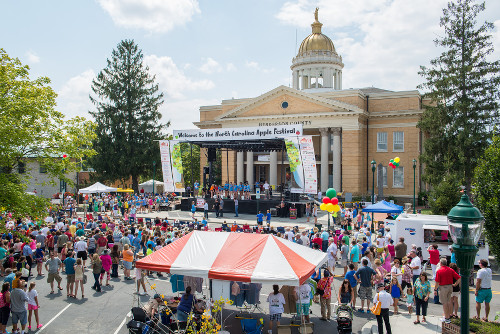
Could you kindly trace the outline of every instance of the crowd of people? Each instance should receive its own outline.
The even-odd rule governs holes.
[[[148,222],[136,217],[133,211],[136,206],[143,206],[143,212],[155,209],[153,197],[134,195],[121,197],[88,197],[86,205],[98,208],[92,216],[77,217],[72,214],[60,218],[55,211],[43,221],[35,221],[27,218],[16,220],[2,217],[9,232],[2,235],[0,247],[1,270],[5,280],[0,297],[0,311],[3,334],[10,315],[14,332],[20,322],[21,331],[32,328],[31,313],[35,315],[36,327],[42,327],[37,318],[39,303],[34,283],[27,284],[33,275],[44,276],[44,268],[52,295],[65,290],[67,298],[85,298],[85,287],[88,275],[93,278],[92,289],[98,292],[109,285],[110,278],[122,277],[126,280],[136,280],[137,294],[147,294],[144,278],[163,274],[143,271],[134,267],[135,261],[156,251],[187,234],[194,229],[208,229],[208,220],[190,222],[182,226],[177,221],[157,218]],[[270,226],[270,213],[259,213],[258,218],[262,222],[266,220],[268,226],[259,226],[246,232],[273,233],[278,237],[327,253],[327,268],[316,271],[312,277],[323,294],[317,298],[310,295],[311,290],[299,287],[296,292],[299,302],[296,307],[304,317],[304,321],[309,321],[309,309],[305,305],[314,300],[321,304],[321,320],[328,320],[331,316],[332,290],[339,304],[348,304],[354,309],[360,299],[359,313],[370,312],[370,304],[381,301],[382,311],[377,317],[380,327],[385,323],[386,329],[390,334],[389,309],[392,305],[394,315],[401,312],[400,306],[405,305],[409,314],[416,313],[415,325],[426,322],[429,299],[439,300],[443,307],[443,322],[457,316],[461,281],[454,256],[449,260],[440,256],[437,245],[428,246],[429,259],[425,259],[430,265],[432,273],[430,278],[422,264],[424,260],[420,249],[414,245],[409,248],[401,237],[396,244],[389,229],[381,225],[375,234],[370,231],[369,222],[362,213],[349,209],[344,211],[340,229],[333,231],[320,230],[316,227],[302,230],[297,227],[275,229]],[[486,260],[481,260],[476,287],[477,318],[480,319],[481,305],[485,303],[485,316],[481,319],[488,321],[491,298],[491,271]],[[270,305],[270,326],[280,321],[280,295],[275,291],[268,298]],[[334,287],[333,274],[338,267],[344,268],[343,279],[339,288]],[[242,227],[235,222],[231,225],[226,224],[219,230],[242,231]],[[126,210],[117,216],[107,214],[117,208]],[[66,286],[62,285],[61,271],[66,277]],[[434,280],[434,292],[431,287],[430,280]],[[353,220],[354,214],[362,219]],[[98,209],[102,204],[104,211]],[[119,273],[120,266],[124,272]]]

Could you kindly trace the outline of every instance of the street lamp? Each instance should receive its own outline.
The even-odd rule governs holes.
[[[374,175],[376,167],[376,163],[375,160],[373,160],[371,161],[372,177],[372,204],[374,204]]]
[[[469,334],[469,292],[468,281],[475,262],[475,256],[478,251],[477,244],[483,228],[484,218],[480,211],[470,203],[468,195],[464,193],[461,197],[460,201],[456,206],[452,208],[448,214],[448,226],[453,242],[452,248],[456,255],[457,263],[460,270],[461,282],[461,334]]]
[[[413,185],[414,185],[413,190],[413,214],[417,213],[416,212],[415,201],[415,184],[416,180],[415,175],[416,175],[415,173],[417,160],[415,159],[413,159],[413,173],[414,178],[413,182],[414,180]]]

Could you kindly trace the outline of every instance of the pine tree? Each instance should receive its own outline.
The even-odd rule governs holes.
[[[122,40],[112,52],[111,59],[107,59],[107,65],[92,82],[92,90],[95,96],[89,96],[97,110],[90,113],[95,117],[97,138],[94,143],[94,148],[98,154],[90,163],[101,179],[111,181],[132,179],[132,188],[138,192],[139,176],[147,174],[151,169],[153,160],[159,161],[159,146],[155,140],[162,139],[162,130],[170,125],[160,124],[161,114],[158,109],[163,102],[163,93],[159,92],[159,88],[154,75],[149,75],[149,69],[143,62],[143,54],[133,40]]]
[[[430,61],[430,67],[421,66],[420,75],[427,81],[418,87],[429,91],[425,96],[431,99],[431,103],[424,105],[425,110],[418,125],[425,135],[424,150],[420,160],[426,165],[424,180],[436,187],[448,178],[456,179],[470,192],[474,169],[492,137],[494,124],[498,123],[499,107],[500,62],[487,60],[493,51],[490,33],[494,24],[486,22],[479,26],[477,22],[478,14],[485,10],[485,3],[478,4],[473,0],[450,1],[444,10],[439,24],[444,28],[445,36],[435,39],[435,44],[445,49],[440,56]]]

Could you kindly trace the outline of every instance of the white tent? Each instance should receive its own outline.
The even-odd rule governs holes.
[[[81,189],[80,188],[79,193],[89,194],[87,193],[99,193],[116,192],[117,190],[117,188],[109,187],[99,182],[96,183],[86,188]]]
[[[139,184],[139,190],[144,189],[144,192],[147,193],[153,193],[153,179],[152,179],[145,182]],[[159,188],[163,189],[163,187],[164,183],[160,181],[155,180],[154,183],[155,190],[154,193],[160,193]]]

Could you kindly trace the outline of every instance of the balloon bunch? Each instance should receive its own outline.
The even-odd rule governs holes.
[[[394,169],[399,166],[400,160],[400,158],[399,157],[395,157],[395,158],[390,160],[389,165],[390,166]]]
[[[326,198],[325,196],[322,200],[323,203],[320,205],[320,209],[324,211],[328,211],[330,213],[335,213],[339,211],[340,211],[340,206],[338,205],[338,201],[337,194],[336,190],[332,188],[329,188],[326,193]]]

